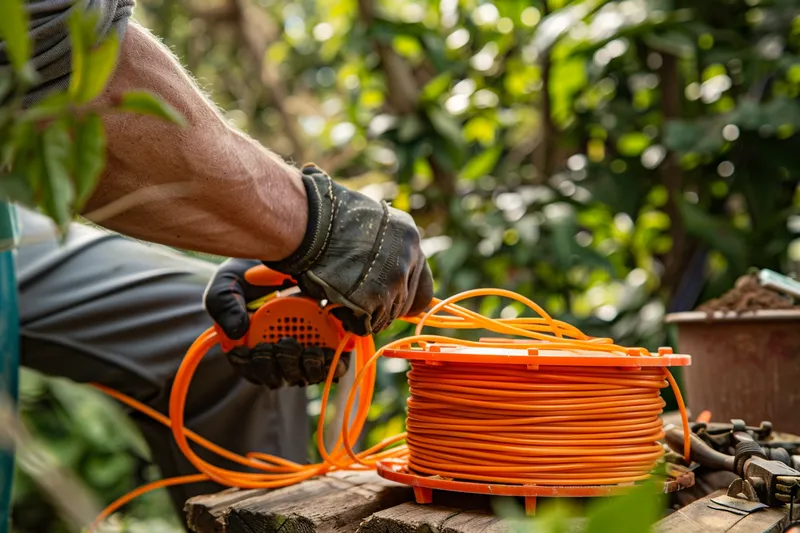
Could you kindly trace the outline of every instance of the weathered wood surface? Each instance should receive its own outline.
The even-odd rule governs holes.
[[[421,505],[409,502],[376,513],[364,520],[357,530],[357,533],[517,533],[528,533],[532,530],[530,524],[514,520],[502,519],[483,509],[463,510],[459,507],[435,505]],[[583,525],[584,519],[576,519],[571,522],[567,533],[578,533]]]
[[[711,499],[724,494],[726,491],[720,490],[690,504],[677,511],[660,521],[656,529],[656,533],[780,533],[785,525],[787,518],[787,508],[768,508],[759,510],[747,515],[742,515],[710,508]]]
[[[196,533],[497,533],[520,533],[531,530],[517,521],[500,519],[492,514],[488,496],[442,492],[434,492],[434,505],[421,505],[414,503],[412,489],[380,478],[373,472],[343,472],[274,491],[232,489],[215,494],[191,499],[185,507],[189,528]],[[745,516],[708,507],[709,501],[725,491],[717,491],[686,506],[660,521],[653,533],[780,533],[787,520],[787,509],[771,508],[763,509]],[[571,525],[571,531],[580,532],[583,520],[575,520]]]
[[[479,531],[483,533],[513,533],[525,531],[523,526],[519,525],[515,527],[509,522],[499,518],[486,511],[478,510],[463,511],[455,508],[435,505],[424,505],[408,502],[401,505],[380,511],[372,515],[362,522],[356,533],[428,533],[432,532],[443,533],[473,533]]]
[[[376,512],[413,499],[411,488],[382,479],[374,472],[342,472],[273,491],[259,490],[238,491],[234,489],[211,495],[191,498],[185,506],[188,527],[197,533],[274,533],[280,531],[288,533],[354,533],[362,520]]]

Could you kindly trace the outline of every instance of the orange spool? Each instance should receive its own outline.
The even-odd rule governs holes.
[[[666,367],[689,365],[690,356],[672,354],[671,348],[661,348],[657,354],[631,355],[579,350],[520,348],[520,342],[506,339],[481,339],[494,347],[466,347],[454,345],[429,345],[423,348],[386,350],[383,356],[410,360],[407,430],[408,460],[401,462],[388,460],[378,463],[378,473],[385,478],[414,486],[417,502],[426,504],[432,500],[432,490],[525,496],[527,512],[533,512],[537,496],[601,496],[621,493],[633,483],[647,479],[656,462],[663,456],[663,448],[657,441],[664,436],[659,416],[665,404],[659,392],[673,380]]]

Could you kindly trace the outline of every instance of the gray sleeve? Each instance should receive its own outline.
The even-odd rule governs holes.
[[[124,34],[135,0],[27,0],[26,6],[30,21],[29,32],[33,47],[32,64],[39,74],[40,78],[36,86],[29,91],[24,100],[26,106],[34,103],[52,92],[64,90],[68,87],[71,69],[71,49],[68,31],[68,21],[73,9],[97,10],[99,17],[97,30],[98,42],[112,31],[116,31],[121,39]],[[0,71],[9,66],[5,43],[0,40]]]
[[[212,323],[202,305],[204,289],[216,266],[160,247],[129,240],[120,235],[74,223],[63,245],[56,237],[51,221],[38,213],[19,208],[21,237],[16,256],[21,328],[21,364],[48,375],[65,377],[81,383],[94,382],[110,386],[166,414],[172,382],[189,345]],[[305,388],[293,387],[271,390],[252,385],[237,374],[221,351],[215,347],[202,361],[192,381],[185,412],[186,425],[217,444],[238,453],[261,451],[305,463],[309,433]],[[197,472],[183,456],[168,429],[134,412],[130,416],[142,431],[163,476],[169,477]],[[220,490],[215,484],[177,486],[169,490],[179,510],[190,496]],[[206,460],[227,468],[242,468],[202,450],[197,450]]]

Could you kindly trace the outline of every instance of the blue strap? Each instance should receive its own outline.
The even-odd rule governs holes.
[[[3,311],[0,315],[0,394],[9,395],[16,403],[18,396],[19,360],[19,319],[17,301],[17,290],[14,269],[13,247],[16,243],[16,227],[13,206],[0,201],[0,307]],[[0,533],[10,533],[11,494],[14,470],[14,452],[0,449]]]

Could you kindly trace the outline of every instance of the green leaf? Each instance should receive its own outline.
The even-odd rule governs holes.
[[[651,141],[644,133],[632,132],[624,134],[620,137],[617,143],[617,147],[621,155],[631,157],[639,155],[649,146]]]
[[[397,138],[402,144],[406,144],[414,140],[419,137],[423,130],[423,125],[419,118],[415,115],[408,115],[410,116],[400,118],[398,129],[397,127]]]
[[[38,121],[56,118],[61,116],[67,111],[69,102],[69,96],[63,92],[57,92],[49,95],[25,111],[23,116],[23,120],[32,121]]]
[[[582,57],[576,57],[557,62],[552,65],[550,76],[551,114],[554,121],[558,124],[565,124],[571,116],[575,95],[585,87],[587,82],[586,63]]]
[[[2,102],[8,97],[11,92],[13,88],[12,80],[12,76],[0,76],[0,102]]]
[[[459,125],[457,119],[448,113],[435,107],[428,108],[428,116],[435,131],[443,138],[452,144],[458,146],[462,144],[462,137]]]
[[[185,120],[174,108],[151,93],[147,91],[129,91],[123,95],[119,104],[116,108],[123,111],[133,112],[139,114],[155,116],[176,124],[185,125]]]
[[[17,154],[27,148],[32,148],[37,140],[32,122],[18,121],[10,126],[10,133],[0,148],[0,168],[10,167],[14,164]]]
[[[495,142],[497,125],[496,122],[484,116],[479,115],[472,118],[466,123],[463,131],[464,137],[468,142],[476,141],[487,147]]]
[[[470,256],[471,247],[465,240],[456,240],[449,248],[438,253],[436,256],[440,269],[444,272],[451,273],[455,272],[462,268]]]
[[[661,516],[663,505],[663,496],[659,492],[659,485],[658,478],[654,478],[632,489],[630,493],[617,497],[597,500],[589,509],[587,515],[588,519],[584,533],[605,533],[615,531],[630,533],[649,533],[654,525]]]
[[[23,4],[22,0],[2,0],[0,3],[0,36],[5,42],[7,53],[15,70],[21,72],[31,53],[31,43],[28,34],[28,16]]]
[[[719,119],[700,119],[693,121],[671,120],[666,123],[664,139],[664,143],[667,148],[682,153],[690,152],[704,154],[714,153],[722,147],[724,140],[722,136],[722,127],[730,121],[723,117]]]
[[[698,144],[704,133],[704,129],[695,122],[679,120],[671,120],[666,123],[664,135],[664,144],[668,149],[680,152],[687,152],[692,150]]]
[[[29,182],[21,172],[15,172],[8,174],[0,174],[0,198],[7,201],[19,203],[28,206],[34,206],[34,194]]]
[[[682,199],[677,199],[677,204],[687,232],[703,241],[713,248],[719,250],[738,271],[744,271],[749,263],[749,252],[747,240],[742,232],[733,227],[727,220],[713,216],[697,205],[687,202]]]
[[[97,97],[106,85],[115,67],[119,46],[119,40],[115,32],[111,32],[107,38],[98,46],[94,47],[94,30],[97,20],[97,14],[94,10],[87,12],[75,10],[69,20],[70,37],[72,41],[72,70],[68,92],[70,99],[77,104],[87,103]]]
[[[89,53],[86,62],[86,71],[88,75],[84,77],[75,97],[75,101],[79,104],[87,103],[97,97],[102,92],[115,68],[117,56],[119,48],[119,40],[115,32],[111,32],[104,42]]]
[[[492,172],[494,169],[502,153],[503,147],[501,144],[491,149],[484,151],[467,162],[460,174],[460,179],[473,180],[478,179]]]
[[[84,103],[89,100],[83,99],[86,93],[90,92],[89,88],[98,85],[93,79],[97,76],[102,77],[104,72],[95,73],[92,69],[96,67],[95,62],[102,63],[98,58],[93,59],[92,54],[99,52],[102,57],[110,52],[105,41],[100,45],[97,50],[93,50],[96,43],[96,31],[98,16],[97,11],[93,9],[87,11],[75,9],[69,19],[68,24],[70,34],[72,66],[68,91],[70,99],[78,103]],[[104,87],[107,77],[99,81]],[[112,44],[113,50],[115,57],[117,45]],[[117,40],[115,33],[109,40]]]
[[[99,115],[92,112],[76,125],[75,154],[75,179],[76,199],[75,210],[79,211],[90,196],[94,189],[105,164],[105,156],[106,140],[102,121]]]
[[[42,149],[36,160],[41,160],[44,182],[44,207],[47,214],[65,231],[71,219],[71,206],[75,195],[69,173],[70,161],[70,139],[66,121],[60,120],[50,125],[42,136]]]
[[[427,83],[423,89],[421,95],[422,98],[426,100],[434,100],[446,91],[449,87],[452,80],[452,74],[446,72],[437,76]]]
[[[87,68],[86,66],[88,49],[91,42],[87,33],[84,29],[86,16],[81,10],[75,9],[68,20],[68,24],[71,47],[71,64],[70,81],[68,89],[69,97],[76,100],[84,80],[87,75]]]

